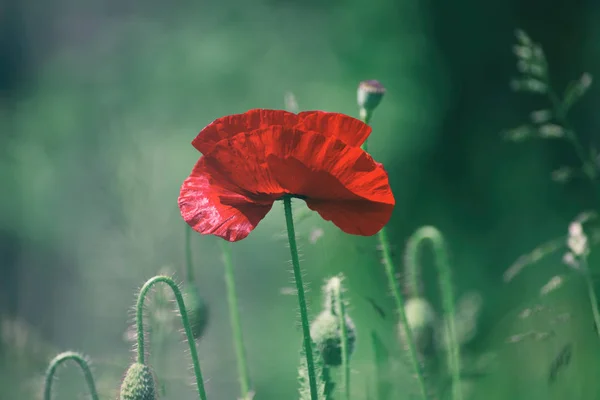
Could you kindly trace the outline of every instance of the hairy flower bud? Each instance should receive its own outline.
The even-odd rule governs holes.
[[[133,363],[127,371],[121,385],[119,399],[122,400],[153,400],[157,399],[154,377],[150,368],[144,364],[138,363]]]
[[[341,326],[339,317],[326,309],[318,315],[311,326],[311,336],[323,358],[325,365],[332,366],[339,366],[342,362],[342,339]],[[352,319],[346,316],[345,321],[345,326],[347,334],[348,355],[350,356],[354,350],[356,339],[356,331]]]
[[[201,296],[198,289],[195,285],[187,283],[183,288],[182,293],[192,332],[195,339],[201,338],[206,329],[209,318],[209,312],[208,305]]]

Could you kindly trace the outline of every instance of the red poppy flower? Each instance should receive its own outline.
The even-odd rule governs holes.
[[[295,114],[280,110],[255,109],[245,113],[219,118],[204,128],[192,142],[193,146],[203,154],[182,186],[178,202],[182,216],[193,229],[203,234],[212,234],[233,242],[245,238],[269,212],[274,202],[288,195],[304,199],[310,209],[316,211],[326,220],[331,221],[343,231],[351,234],[369,236],[378,232],[389,221],[395,202],[385,169],[360,147],[372,130],[367,124],[343,114],[318,111],[312,111]]]

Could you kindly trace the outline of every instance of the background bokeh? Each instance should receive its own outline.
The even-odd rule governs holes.
[[[510,92],[508,81],[515,75],[514,28],[522,28],[545,47],[555,86],[560,89],[583,72],[600,73],[600,3],[591,0],[461,1],[356,0],[148,1],[9,0],[0,5],[0,305],[2,336],[0,343],[0,400],[30,399],[37,393],[47,361],[58,351],[74,349],[91,356],[103,398],[114,398],[120,379],[133,354],[125,338],[137,289],[144,281],[168,266],[183,280],[183,224],[177,206],[178,188],[199,155],[189,143],[200,129],[215,118],[253,108],[284,108],[284,93],[293,91],[301,109],[319,109],[356,115],[356,88],[359,80],[379,79],[388,90],[374,117],[369,151],[387,167],[398,204],[388,228],[399,266],[404,241],[419,225],[434,224],[447,236],[458,295],[474,289],[483,295],[484,307],[472,353],[496,355],[490,374],[474,385],[475,399],[596,399],[600,394],[600,354],[582,282],[561,264],[561,253],[537,263],[508,285],[502,282],[502,273],[521,254],[546,241],[565,234],[569,223],[579,212],[599,205],[585,181],[558,185],[549,178],[553,169],[578,162],[569,146],[560,141],[536,141],[518,144],[503,141],[500,133],[525,121],[529,111],[546,105],[537,98]],[[295,399],[300,334],[296,298],[285,294],[291,280],[282,209],[276,207],[249,238],[232,246],[248,358],[258,399]],[[324,278],[344,272],[352,313],[359,333],[352,369],[355,398],[363,398],[373,370],[370,331],[376,330],[392,354],[399,352],[394,314],[374,238],[350,238],[314,215],[299,223],[298,232],[313,316],[318,312]],[[216,238],[193,235],[196,281],[211,308],[210,326],[198,345],[210,400],[235,399],[238,392],[221,261]],[[570,276],[547,306],[569,311],[574,317],[549,340],[506,345],[506,336],[523,331],[515,314],[536,299],[540,287],[558,272]],[[170,399],[194,399],[186,347],[175,333],[163,376],[170,382]],[[585,99],[573,110],[573,121],[585,144],[600,138],[599,88],[593,85]],[[548,367],[564,343],[573,343],[573,357],[563,377],[550,386],[547,381]],[[85,390],[76,370],[62,369],[56,399],[73,399]],[[434,305],[439,305],[434,273],[426,273],[425,285]],[[317,227],[325,232],[315,245],[308,238]],[[404,382],[406,373],[400,368],[392,380]],[[375,312],[369,298],[384,310],[385,318]],[[543,318],[535,323],[545,330]]]

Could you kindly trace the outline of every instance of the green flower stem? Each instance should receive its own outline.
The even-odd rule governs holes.
[[[186,265],[185,274],[186,282],[190,283],[194,283],[194,275],[192,258],[191,237],[192,228],[189,225],[185,224],[185,267]]]
[[[341,290],[341,283],[334,288],[335,307],[335,313],[337,315],[340,326],[341,336],[341,350],[342,366],[344,387],[345,391],[344,394],[346,400],[350,400],[350,370],[348,346],[348,335],[346,323],[346,318],[345,305]]]
[[[99,400],[99,398],[92,373],[86,360],[81,354],[69,351],[57,355],[50,363],[45,375],[44,400],[51,400],[52,394],[52,384],[58,367],[64,362],[68,360],[72,360],[76,362],[83,372],[90,394],[92,400]]]
[[[231,259],[231,252],[229,243],[220,241],[221,248],[225,270],[225,278],[227,289],[227,294],[231,328],[232,328],[233,339],[237,362],[238,376],[242,398],[245,400],[251,398],[251,394],[250,379],[247,364],[240,319],[235,283],[233,267]]]
[[[596,328],[596,333],[600,338],[600,312],[598,308],[598,303],[597,296],[595,291],[592,277],[589,271],[587,260],[587,256],[581,257],[582,267],[583,272],[584,270],[584,275],[587,287],[588,295],[591,304],[593,316]]]
[[[449,265],[448,254],[443,236],[439,230],[432,226],[425,226],[420,228],[412,235],[408,241],[406,251],[406,262],[407,274],[409,278],[409,289],[414,295],[419,295],[420,265],[417,260],[420,244],[427,240],[432,242],[436,259],[439,287],[442,298],[443,310],[448,319],[448,364],[451,371],[453,399],[460,400],[463,398],[460,384],[460,347],[457,339],[455,321],[455,314],[454,295],[451,280],[451,270]]]
[[[182,294],[179,288],[172,278],[165,276],[156,276],[146,281],[140,291],[136,306],[137,347],[137,362],[141,364],[145,364],[144,330],[143,324],[144,302],[147,294],[152,287],[158,283],[165,283],[171,288],[175,296],[179,309],[182,322],[190,350],[190,355],[192,359],[193,367],[200,400],[207,400],[205,389],[195,342],[192,332]]]
[[[291,201],[291,197],[286,195],[283,199],[286,222],[294,275],[297,291],[303,335],[303,340],[309,380],[310,394],[312,400],[318,400],[317,382],[316,378],[315,367],[313,356],[311,335],[304,289],[297,248],[293,218]]]
[[[415,345],[413,334],[408,322],[404,306],[405,302],[398,282],[395,276],[395,271],[391,256],[388,237],[385,227],[378,232],[378,238],[383,257],[383,263],[385,271],[395,303],[396,308],[399,315],[400,322],[405,332],[410,360],[418,382],[419,390],[422,399],[428,399],[427,389],[425,383],[425,375],[419,357],[417,349]]]
[[[417,379],[420,395],[423,400],[428,400],[428,395],[425,383],[425,376],[414,340],[413,333],[409,326],[405,310],[405,302],[398,282],[395,276],[395,270],[392,259],[386,228],[384,227],[378,232],[377,237],[379,242],[379,246],[382,252],[384,269],[391,289],[401,324],[405,332],[410,360]],[[372,113],[365,110],[360,110],[360,116],[362,121],[367,124],[370,122]],[[363,150],[367,151],[368,147],[368,139],[361,146]]]

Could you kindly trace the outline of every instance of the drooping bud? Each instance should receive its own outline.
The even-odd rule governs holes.
[[[368,81],[363,81],[359,84],[357,92],[357,101],[360,112],[360,117],[364,120],[366,116],[371,114],[375,108],[379,105],[386,90],[380,82],[376,80],[366,80]]]
[[[408,326],[411,331],[415,345],[420,353],[425,354],[429,352],[432,348],[433,341],[437,316],[431,304],[425,299],[421,297],[414,297],[406,301],[405,306],[405,310]],[[404,342],[407,340],[405,330],[400,323],[399,328],[400,341]]]
[[[192,284],[188,283],[184,285],[182,293],[192,332],[195,339],[201,338],[205,331],[209,320],[209,311],[208,306],[200,294],[198,288]]]
[[[157,399],[154,376],[150,368],[144,364],[138,363],[133,363],[127,371],[121,385],[119,399],[122,400],[153,400]]]

